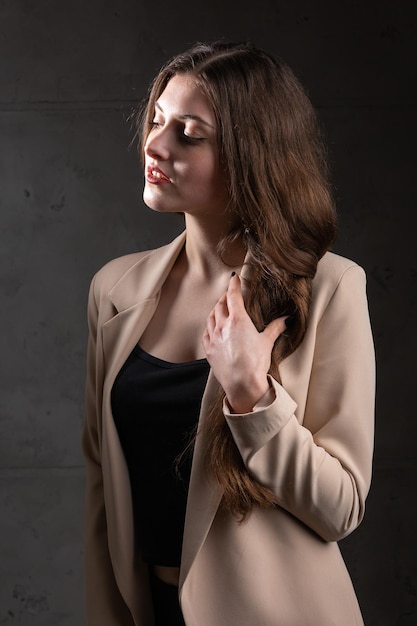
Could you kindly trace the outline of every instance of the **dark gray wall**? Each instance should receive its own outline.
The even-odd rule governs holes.
[[[153,214],[141,202],[142,177],[127,118],[161,63],[194,41],[219,38],[251,40],[286,59],[308,89],[327,129],[342,227],[336,250],[358,261],[366,269],[378,361],[378,399],[375,471],[366,519],[358,531],[342,543],[368,626],[405,626],[417,623],[415,518],[412,503],[416,493],[416,454],[415,381],[417,278],[415,197],[416,35],[411,2],[284,1],[177,3],[94,0],[82,1],[4,0],[0,1],[0,213],[1,217],[0,272],[1,305],[0,448],[0,625],[77,626],[84,625],[81,571],[83,474],[80,439],[82,425],[87,291],[91,275],[105,262],[115,256],[166,242],[182,227],[177,219]]]

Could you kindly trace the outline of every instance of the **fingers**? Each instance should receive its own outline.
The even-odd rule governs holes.
[[[206,333],[210,334],[211,336],[213,332],[216,325],[215,314],[213,309],[210,313],[207,319],[206,326]]]
[[[212,336],[216,328],[218,329],[221,328],[224,322],[228,316],[228,311],[226,299],[226,294],[223,294],[210,313],[207,319],[206,325],[206,329],[205,333],[210,337]]]
[[[236,274],[232,274],[227,293],[227,305],[230,313],[235,315],[243,312],[247,315],[242,293],[240,277]],[[286,329],[285,320],[290,316],[283,316],[270,322],[263,331],[273,344]]]
[[[263,333],[267,335],[273,344],[286,329],[285,321],[289,316],[283,316],[270,322],[265,328]]]
[[[226,294],[223,295],[218,301],[213,310],[215,322],[217,326],[221,325],[228,316],[229,312],[228,310]]]
[[[233,317],[236,322],[244,320],[248,317],[243,298],[241,286],[241,281],[238,275],[233,273],[230,279],[227,292],[221,297],[207,318],[207,322],[205,334],[206,339],[212,337],[215,332],[221,332],[227,320],[231,321]],[[278,338],[286,329],[285,321],[289,316],[282,316],[270,322],[262,332],[272,346]]]
[[[227,304],[228,308],[231,313],[236,313],[240,312],[245,309],[241,286],[241,282],[240,278],[237,274],[233,273],[230,279],[228,289],[226,294],[227,298]]]

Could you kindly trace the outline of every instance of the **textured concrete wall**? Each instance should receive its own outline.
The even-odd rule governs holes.
[[[79,441],[82,422],[86,331],[85,312],[88,283],[93,273],[109,258],[166,242],[182,227],[176,217],[157,216],[143,207],[141,200],[141,168],[134,149],[128,147],[132,136],[127,118],[162,61],[194,41],[220,38],[249,39],[285,58],[306,85],[326,127],[332,159],[342,229],[336,250],[359,261],[368,273],[369,296],[377,349],[379,378],[375,472],[366,519],[359,530],[342,543],[368,626],[405,626],[417,623],[415,521],[412,504],[416,491],[416,424],[414,404],[416,291],[415,132],[415,36],[411,2],[282,1],[182,3],[93,0],[85,1],[4,0],[0,1],[0,247],[1,333],[0,420],[0,625],[77,626],[84,625],[82,589],[82,520],[83,472]]]

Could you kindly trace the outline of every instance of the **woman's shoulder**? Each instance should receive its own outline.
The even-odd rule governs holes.
[[[109,261],[99,269],[93,277],[91,283],[91,291],[97,301],[102,301],[117,284],[137,266],[141,264],[146,258],[154,253],[154,250],[148,250],[129,254],[115,258]]]
[[[163,246],[151,249],[128,254],[112,259],[102,266],[93,277],[93,281],[96,287],[100,290],[109,291],[127,274],[137,268],[140,272],[140,266],[148,262],[152,263],[157,261],[160,256],[162,258],[167,255],[174,253],[176,248],[181,245],[183,237],[182,234],[169,243]]]
[[[353,272],[361,275],[365,274],[363,268],[354,261],[350,259],[333,252],[326,252],[319,262],[317,267],[317,271],[315,279],[320,280],[333,281],[337,283],[339,282],[346,272],[353,270]]]
[[[317,294],[325,292],[330,296],[339,288],[344,287],[348,289],[354,285],[363,286],[366,281],[365,273],[362,267],[352,260],[333,252],[327,252],[320,260],[317,266],[317,270],[316,275],[313,281],[313,293]]]
[[[153,254],[157,249],[148,250],[127,254],[113,259],[104,264],[96,273],[94,277],[94,281],[110,288],[119,281],[118,280],[132,268],[142,261],[148,256]]]
[[[352,260],[332,252],[327,252],[318,263],[317,270],[312,286],[311,320],[317,320],[311,324],[312,328],[319,322],[325,311],[337,312],[338,324],[343,316],[347,315],[352,316],[352,309],[363,319],[368,316],[366,289],[366,276],[362,267]]]

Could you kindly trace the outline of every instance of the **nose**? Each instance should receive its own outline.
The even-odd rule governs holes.
[[[165,160],[168,159],[170,153],[169,138],[169,134],[165,128],[153,128],[149,134],[145,143],[145,154],[152,158],[157,158],[161,160]]]

